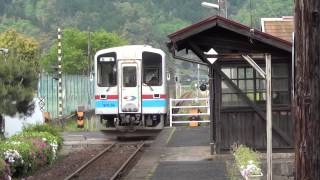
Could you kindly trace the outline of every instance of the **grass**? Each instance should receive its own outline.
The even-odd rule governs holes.
[[[78,128],[77,124],[77,120],[75,116],[69,118],[64,120],[64,128],[62,128],[62,123],[55,120],[51,121],[50,125],[51,125],[57,128],[61,131],[73,132],[90,131],[96,131],[98,130],[97,126],[97,122],[95,121],[91,122],[86,119],[84,119],[84,127],[82,128]]]

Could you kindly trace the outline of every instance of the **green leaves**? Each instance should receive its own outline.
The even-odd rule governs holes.
[[[251,0],[251,9],[250,6],[250,2],[249,0],[245,2],[242,2],[240,8],[232,14],[231,13],[231,18],[236,20],[242,23],[250,26],[251,17],[252,15],[252,24],[254,28],[260,28],[260,19],[263,18],[267,18],[287,16],[293,15],[293,7],[294,3],[293,0],[284,0],[280,1],[276,0]]]
[[[0,35],[0,47],[4,47],[9,49],[9,53],[5,55],[0,53],[0,114],[13,115],[17,113],[30,114],[33,110],[33,98],[37,85],[37,72],[39,68],[38,65],[38,43],[34,40],[16,32],[13,30],[9,30]]]
[[[63,29],[62,44],[62,69],[63,73],[74,74],[82,74],[87,73],[88,68],[89,64],[88,57],[88,45],[89,33],[84,31],[80,31],[76,29]],[[123,45],[128,43],[124,39],[120,38],[117,34],[104,31],[96,31],[91,34],[90,46],[91,48],[91,55],[100,49]],[[51,46],[49,53],[43,56],[42,61],[42,65],[44,69],[48,72],[54,72],[53,66],[57,65],[57,42]]]

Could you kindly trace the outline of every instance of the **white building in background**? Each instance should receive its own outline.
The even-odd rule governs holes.
[[[41,111],[39,105],[39,99],[37,98],[34,99],[35,103],[35,106],[34,113],[30,116],[29,117],[16,115],[12,117],[8,116],[4,116],[5,120],[5,131],[4,133],[6,137],[9,137],[17,133],[21,132],[23,126],[29,124],[43,123],[44,121],[44,119]]]

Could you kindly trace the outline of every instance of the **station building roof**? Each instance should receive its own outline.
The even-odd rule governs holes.
[[[212,16],[208,18],[196,23],[181,29],[175,32],[168,35],[169,41],[167,44],[168,48],[171,50],[179,51],[185,49],[190,49],[190,44],[196,44],[203,52],[207,52],[212,48],[219,53],[273,53],[282,54],[284,53],[288,55],[291,54],[292,48],[292,43],[286,40],[280,38],[249,27],[229,19],[224,18],[220,16]]]

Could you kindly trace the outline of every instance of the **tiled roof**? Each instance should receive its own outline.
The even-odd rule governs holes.
[[[284,17],[282,18],[263,18],[261,19],[261,23],[262,31],[285,40],[292,42],[292,32],[294,32],[294,24],[293,17]]]

